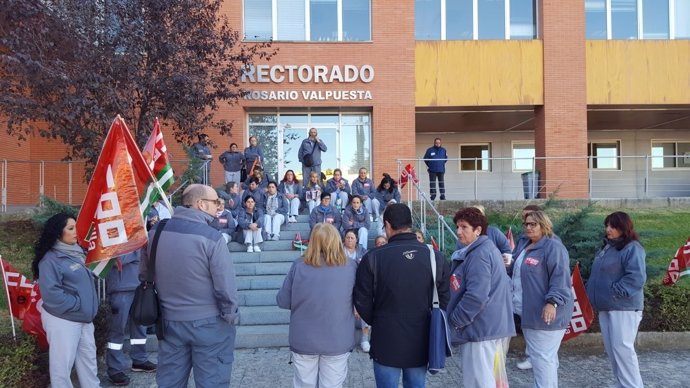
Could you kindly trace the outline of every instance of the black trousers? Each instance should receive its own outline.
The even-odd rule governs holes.
[[[444,173],[429,172],[430,195],[432,200],[436,198],[436,181],[438,181],[438,186],[441,198],[445,200],[445,192]]]

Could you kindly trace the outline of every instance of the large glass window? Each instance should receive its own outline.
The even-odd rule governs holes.
[[[473,40],[473,0],[446,0],[446,39],[451,40]]]
[[[652,141],[652,168],[656,169],[669,168],[690,168],[690,142]]]
[[[536,0],[415,0],[415,35],[417,40],[470,40],[474,39],[491,40],[518,39],[536,39]]]
[[[369,0],[347,0],[342,3],[343,25],[343,41],[363,41],[370,40],[371,35],[370,26],[370,9]]]
[[[258,40],[262,41],[267,40],[271,40],[273,36],[272,27],[272,0],[246,0],[245,3],[244,13],[245,23],[245,39],[250,40]]]
[[[612,39],[637,39],[638,35],[637,0],[611,0],[611,35]]]
[[[532,39],[536,36],[535,15],[535,3],[531,0],[510,0],[510,39]]]
[[[643,39],[669,39],[670,36],[669,31],[669,0],[656,0],[652,2],[648,1],[643,2]]]
[[[441,5],[440,0],[415,0],[415,35],[417,40],[441,40]]]
[[[505,0],[478,0],[478,38],[490,40],[493,39],[505,39]]]
[[[513,171],[519,172],[526,171],[532,171],[534,167],[535,148],[533,143],[514,143],[512,147],[512,151]]]
[[[675,28],[675,39],[690,39],[690,0],[675,0],[674,14]]]
[[[337,5],[337,0],[310,0],[310,26],[311,30],[310,37],[310,41],[334,41],[338,40],[338,28]]]
[[[588,156],[591,157],[591,168],[597,169],[620,170],[620,141],[603,141],[605,142],[588,143]]]
[[[280,41],[371,41],[371,0],[244,0],[244,27],[246,40],[259,41],[275,40]]]
[[[587,39],[607,39],[607,19],[606,0],[585,0],[586,24],[586,35]]]
[[[327,152],[322,153],[322,171],[330,178],[334,169],[339,167],[343,172],[343,176],[350,181],[357,177],[360,166],[371,170],[371,123],[370,114],[366,112],[339,113],[249,113],[248,118],[249,136],[256,136],[265,153],[265,169],[270,179],[280,180],[288,169],[292,169],[301,181],[302,177],[301,165],[298,160],[297,155],[301,143],[308,135],[308,130],[313,127],[317,129],[318,135],[324,142],[328,148]]]
[[[301,41],[305,40],[305,0],[279,0],[277,3],[277,12],[279,16],[277,19],[277,40],[297,41]]]
[[[460,164],[460,171],[491,171],[490,149],[491,147],[489,143],[484,144],[473,144],[461,145],[459,146]]]

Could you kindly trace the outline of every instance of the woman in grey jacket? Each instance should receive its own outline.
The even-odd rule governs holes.
[[[51,387],[55,388],[72,387],[70,376],[72,367],[75,366],[81,387],[100,387],[100,382],[97,373],[96,351],[93,322],[98,308],[98,299],[95,287],[95,276],[85,265],[85,255],[83,250],[77,243],[76,221],[71,215],[60,213],[48,219],[34,249],[35,255],[32,265],[35,279],[38,279],[42,302],[39,308],[49,344],[49,367]]]
[[[512,274],[513,294],[513,305],[515,313],[521,317],[521,324],[534,374],[535,387],[558,387],[558,351],[564,334],[573,312],[573,299],[568,252],[561,242],[554,237],[552,223],[546,214],[541,211],[526,213],[523,219],[524,232],[527,237],[515,248]]]
[[[640,244],[629,215],[623,212],[614,212],[606,217],[604,222],[606,235],[604,247],[596,254],[587,286],[588,299],[598,311],[598,316],[605,348],[616,380],[619,387],[643,387],[637,356],[634,347],[634,343],[642,316],[644,301],[643,289],[646,279],[645,250]]]
[[[515,335],[515,331],[511,301],[511,287],[500,252],[487,237],[487,219],[478,209],[472,207],[462,209],[455,214],[454,221],[457,227],[457,235],[466,248],[461,254],[453,259],[452,272],[450,279],[451,299],[447,309],[452,331],[452,342],[460,345],[460,353],[463,372],[463,385],[467,387],[492,387],[499,386],[494,376],[495,359],[498,355],[502,368],[505,362],[503,345],[506,339]]]
[[[278,307],[291,310],[289,340],[294,368],[293,386],[297,388],[306,387],[337,388],[342,387],[347,375],[347,363],[350,354],[355,345],[355,321],[352,296],[357,263],[345,256],[338,231],[330,224],[318,223],[312,231],[308,248],[303,258],[296,259],[276,297]]]

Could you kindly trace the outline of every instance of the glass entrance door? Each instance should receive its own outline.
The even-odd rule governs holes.
[[[269,178],[279,181],[287,170],[292,169],[301,181],[303,180],[301,165],[298,160],[298,151],[303,140],[308,137],[308,130],[313,127],[317,129],[319,138],[327,145],[327,151],[321,154],[322,159],[321,170],[330,179],[335,168],[341,168],[345,178],[351,181],[355,178],[360,167],[371,169],[370,144],[371,129],[369,113],[327,114],[276,114],[252,114],[248,116],[249,126],[249,136],[256,136],[263,150],[265,159],[264,168]]]

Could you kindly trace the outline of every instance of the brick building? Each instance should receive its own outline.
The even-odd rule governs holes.
[[[258,63],[243,80],[252,93],[238,105],[219,112],[236,123],[231,138],[209,133],[219,155],[232,141],[245,148],[249,136],[256,135],[268,154],[267,170],[280,178],[288,168],[300,172],[296,150],[310,127],[316,127],[329,148],[324,155],[324,169],[338,167],[352,179],[360,166],[368,167],[377,181],[382,172],[397,173],[397,160],[420,158],[436,137],[441,137],[450,157],[447,174],[450,199],[479,199],[521,199],[521,173],[539,170],[543,195],[557,191],[560,198],[676,196],[690,196],[690,0],[604,0],[572,1],[526,0],[404,0],[396,2],[365,0],[226,0],[223,11],[248,42],[271,40],[279,52],[270,62]],[[37,138],[17,148],[14,141],[3,137],[3,159],[60,160],[61,148]],[[222,184],[222,166],[213,161],[212,183]],[[180,146],[168,143],[175,159],[182,155]],[[28,172],[34,186],[36,172]]]

